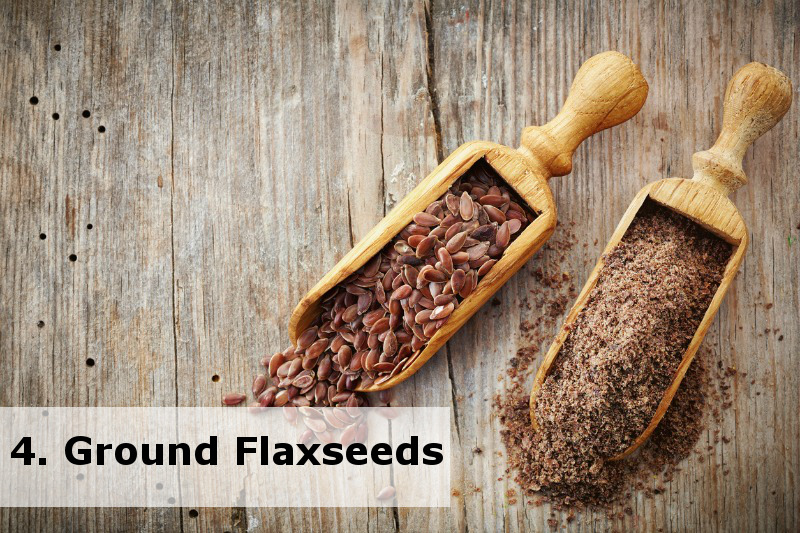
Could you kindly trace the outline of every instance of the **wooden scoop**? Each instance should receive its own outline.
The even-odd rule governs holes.
[[[289,322],[289,332],[292,343],[296,345],[298,336],[318,318],[323,296],[367,262],[412,221],[412,217],[443,195],[454,182],[481,158],[485,159],[537,215],[534,221],[516,238],[468,297],[464,299],[423,349],[413,364],[386,381],[360,390],[377,391],[395,386],[416,372],[543,244],[553,232],[556,224],[556,207],[546,180],[553,176],[563,176],[571,171],[573,152],[583,140],[595,133],[628,120],[638,112],[646,98],[648,86],[638,69],[629,58],[617,52],[609,51],[590,58],[579,68],[562,111],[545,126],[525,128],[522,135],[522,145],[518,150],[485,141],[470,142],[459,147],[414,189],[315,285],[294,309]]]
[[[792,83],[782,72],[761,63],[750,63],[739,70],[730,81],[726,89],[722,130],[712,149],[695,153],[692,159],[694,172],[693,179],[669,178],[645,186],[632,201],[603,252],[603,256],[611,252],[621,240],[643,203],[648,198],[687,217],[731,244],[734,248],[717,291],[686,351],[673,379],[647,428],[626,450],[611,460],[620,460],[635,451],[651,434],[665,414],[719,307],[738,270],[748,244],[748,235],[744,221],[734,204],[727,198],[728,194],[745,184],[747,179],[742,167],[742,160],[749,145],[776,124],[790,107],[792,98]],[[595,285],[604,263],[601,256],[537,372],[530,399],[530,413],[534,429],[538,428],[534,410],[536,397],[574,323]]]

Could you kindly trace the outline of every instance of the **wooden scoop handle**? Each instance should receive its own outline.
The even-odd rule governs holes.
[[[726,195],[736,190],[747,182],[747,178],[742,168],[742,160],[749,145],[775,125],[789,109],[792,101],[792,83],[783,72],[762,63],[752,62],[739,69],[728,83],[725,95],[722,130],[714,145],[708,150],[695,153],[692,158],[694,173],[693,179],[705,183]]]
[[[572,155],[579,144],[593,134],[626,121],[638,113],[645,101],[648,93],[648,85],[638,68],[627,56],[615,51],[607,51],[591,57],[578,70],[565,103],[558,115],[545,125],[528,127],[523,130],[520,151],[529,158],[540,162],[548,176],[564,176],[572,170]]]

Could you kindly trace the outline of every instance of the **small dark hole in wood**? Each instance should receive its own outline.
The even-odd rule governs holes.
[[[162,490],[163,488],[163,484],[159,482],[158,484],[157,482],[155,486],[157,490]]]
[[[171,504],[174,504],[176,501],[174,497],[169,497],[167,501]]]
[[[215,374],[216,375],[213,375],[211,379],[213,383],[214,381],[215,383],[220,381],[220,376]]]
[[[92,358],[87,358],[86,363],[87,366],[92,367],[95,365],[95,360]]]
[[[103,133],[106,131],[106,128],[102,125],[98,127],[98,132]]]
[[[91,115],[90,111],[89,110],[85,110],[82,112],[82,116],[85,118],[89,118]]]
[[[36,96],[32,96],[29,101],[31,105],[37,105],[39,102],[38,98]]]
[[[61,51],[61,46],[60,44],[56,44],[55,46],[54,44],[54,50],[57,51]]]
[[[37,322],[37,327],[39,328],[43,328],[45,326],[45,322],[41,320]]]
[[[58,120],[60,117],[58,113],[53,113],[52,116],[53,120]]]
[[[46,238],[46,234],[41,232],[39,236],[40,240],[45,240]]]
[[[77,481],[78,480],[83,480],[85,478],[84,474],[80,473],[76,476]]]
[[[89,223],[88,225],[87,223],[87,229],[89,230],[93,229],[93,224]]]
[[[191,509],[189,512],[189,516],[192,518],[197,518],[199,514],[197,510],[195,509]]]
[[[42,416],[46,417],[49,416],[49,411],[47,410],[43,410],[42,412]]]
[[[69,259],[71,262],[75,262],[77,259],[77,255],[75,254],[71,254],[69,255]]]

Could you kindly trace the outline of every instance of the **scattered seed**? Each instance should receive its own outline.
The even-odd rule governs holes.
[[[488,204],[484,204],[483,207],[490,221],[495,222],[493,223],[501,224],[506,221],[506,217],[503,211],[492,205]]]
[[[310,346],[314,341],[317,337],[318,329],[317,327],[310,327],[303,332],[297,339],[297,347],[302,350],[304,350]]]
[[[452,302],[445,305],[436,307],[431,314],[430,317],[431,320],[437,320],[448,317],[453,312],[454,308],[454,304]]]
[[[451,284],[453,292],[457,294],[459,293],[464,285],[466,279],[466,275],[463,269],[455,269],[453,275],[451,278]]]
[[[390,485],[385,487],[378,493],[377,498],[379,500],[389,500],[394,498],[396,493],[396,488]]]
[[[241,404],[246,398],[246,394],[236,393],[229,393],[224,395],[222,399],[224,405],[229,406],[233,406]]]
[[[399,414],[396,409],[389,406],[381,407],[376,408],[377,413],[384,418],[389,419],[393,419],[398,418]]]
[[[287,390],[282,390],[276,394],[273,403],[274,407],[280,407],[286,404],[289,399]]]
[[[478,276],[480,277],[486,275],[491,268],[495,265],[497,261],[493,259],[490,259],[482,264],[479,268],[477,272]]]
[[[252,392],[254,396],[258,397],[266,387],[267,382],[265,374],[259,374],[254,380],[252,387]]]
[[[465,243],[468,236],[468,231],[462,231],[451,238],[446,244],[446,249],[451,255],[461,250]]]
[[[399,300],[407,298],[411,295],[412,291],[412,287],[408,285],[403,285],[393,292],[392,297],[393,300]]]
[[[327,426],[324,420],[313,418],[304,418],[303,421],[307,428],[316,433],[321,433],[327,430]]]
[[[259,396],[259,403],[261,407],[271,407],[274,405],[277,391],[277,387],[270,387]]]
[[[279,352],[272,356],[269,362],[269,372],[271,378],[277,376],[279,368],[286,362],[284,354]]]
[[[328,347],[329,343],[328,339],[320,339],[312,344],[306,351],[306,356],[312,358],[316,358]]]
[[[374,365],[374,370],[379,373],[388,373],[392,371],[395,367],[395,365],[389,362],[381,362]]]
[[[474,212],[474,205],[472,199],[469,194],[465,190],[462,194],[460,199],[459,210],[460,215],[463,220],[468,221],[472,219]]]
[[[431,227],[439,225],[441,221],[440,219],[433,215],[425,212],[421,212],[416,214],[413,218],[414,221],[417,225],[427,227]]]
[[[354,442],[357,434],[357,425],[351,424],[344,429],[341,434],[340,439],[340,444],[344,447],[348,446]]]
[[[484,224],[476,229],[472,232],[471,237],[479,241],[494,241],[497,229],[495,224]]]
[[[301,433],[298,437],[297,442],[300,444],[308,445],[312,441],[315,436],[313,430],[307,429]]]
[[[467,250],[468,256],[470,261],[474,261],[479,259],[484,256],[487,252],[490,245],[490,242],[483,242],[471,247]]]
[[[384,340],[383,345],[383,352],[385,356],[390,356],[394,355],[397,351],[398,346],[397,337],[395,333],[390,330],[387,334]]]
[[[509,222],[504,222],[499,228],[497,232],[496,245],[501,248],[504,248],[508,246],[510,239],[510,229]]]
[[[446,230],[444,237],[444,241],[448,241],[462,230],[463,225],[460,221],[456,222]]]
[[[488,205],[492,206],[496,208],[500,208],[504,206],[507,201],[504,197],[500,195],[486,195],[481,197],[479,202],[484,205]]]

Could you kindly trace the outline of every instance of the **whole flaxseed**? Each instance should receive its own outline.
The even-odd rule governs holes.
[[[394,486],[389,485],[378,491],[380,492],[376,495],[376,499],[381,500],[389,500],[394,498],[396,494],[396,490]]]
[[[246,399],[246,395],[241,393],[228,393],[223,396],[222,399],[223,404],[229,406],[233,406],[241,404]]]
[[[485,160],[480,159],[439,198],[413,217],[412,221],[374,257],[323,297],[321,316],[297,337],[297,344],[262,361],[272,384],[264,389],[257,377],[252,391],[260,390],[258,398],[261,406],[364,405],[364,398],[353,391],[360,386],[383,383],[411,365],[464,299],[474,291],[481,277],[487,274],[514,239],[536,216]]]

